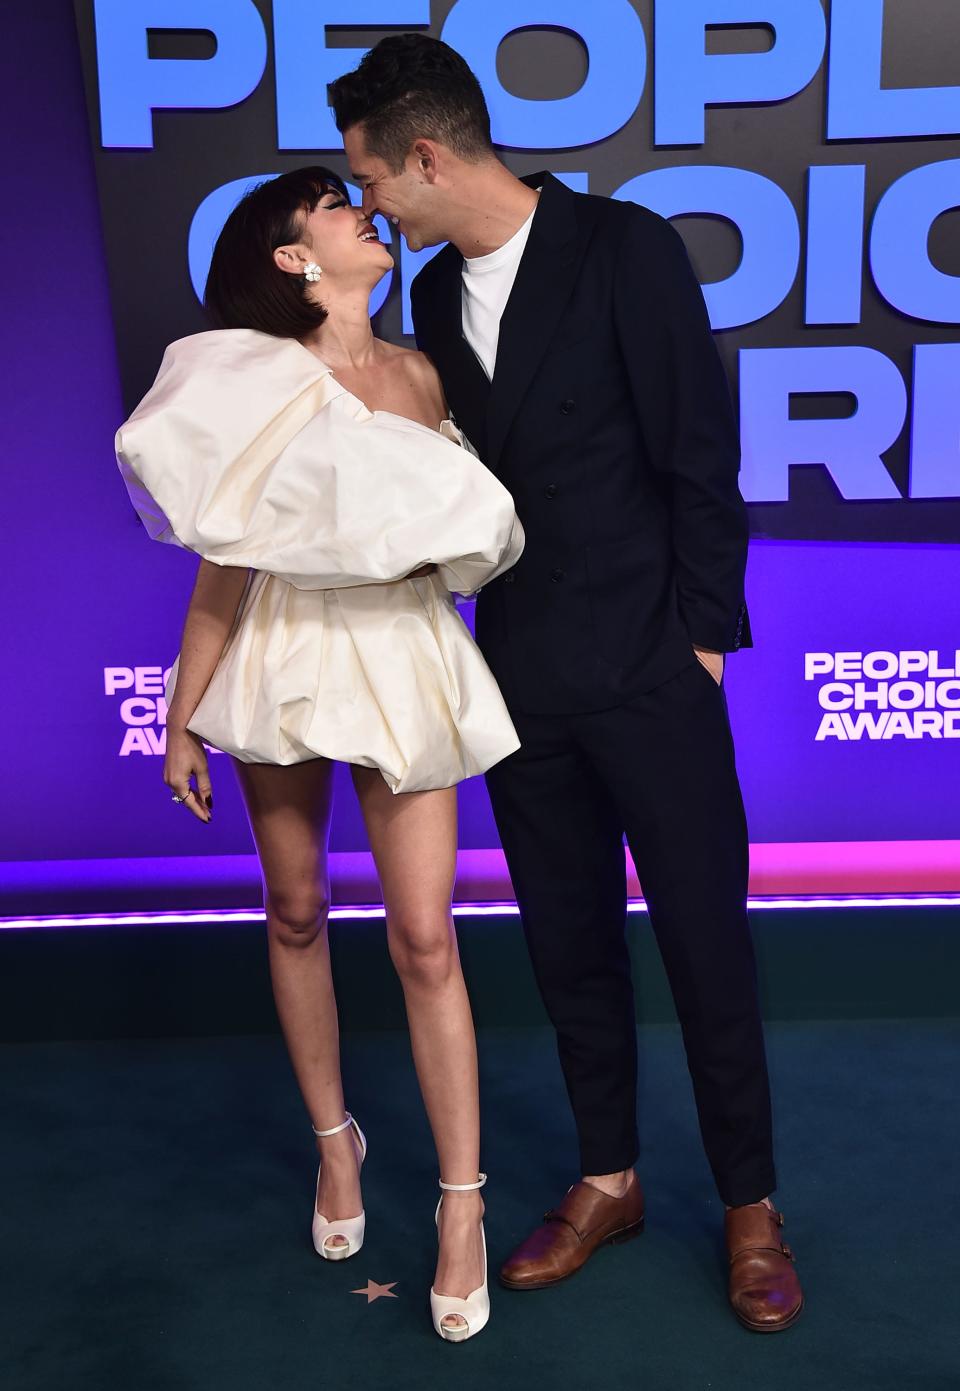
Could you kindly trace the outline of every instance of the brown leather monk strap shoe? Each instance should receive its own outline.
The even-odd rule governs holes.
[[[735,1314],[743,1326],[755,1332],[777,1332],[789,1327],[798,1319],[803,1307],[803,1294],[794,1264],[793,1252],[779,1238],[784,1216],[761,1203],[727,1209],[725,1217],[726,1242],[730,1259],[729,1298]]]
[[[623,1198],[613,1198],[591,1185],[581,1181],[571,1187],[557,1208],[546,1213],[542,1224],[509,1257],[500,1272],[501,1283],[508,1288],[518,1290],[540,1289],[558,1283],[578,1271],[601,1245],[625,1241],[642,1233],[644,1221],[643,1193],[639,1181],[635,1178]]]

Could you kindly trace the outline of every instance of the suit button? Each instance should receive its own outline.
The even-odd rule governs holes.
[[[567,399],[560,403],[560,410],[562,414],[567,415],[572,414],[576,409],[576,404],[572,399]]]
[[[509,584],[514,583],[516,577],[514,571],[510,570],[504,577],[504,583]]]
[[[544,496],[548,499],[553,499],[556,495],[558,490],[556,485],[551,483],[544,488]]]
[[[552,571],[550,577],[552,583],[561,583],[565,577],[565,572],[561,569],[557,568]]]

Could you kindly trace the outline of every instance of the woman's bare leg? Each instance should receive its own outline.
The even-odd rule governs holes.
[[[455,789],[393,795],[378,771],[354,768],[354,779],[384,895],[390,953],[403,987],[416,1070],[437,1149],[441,1179],[454,1184],[476,1183],[479,1166],[479,1109],[476,1040],[469,1001],[461,969],[450,908],[456,868],[457,828]],[[464,1298],[483,1282],[483,1261],[480,1226],[483,1207],[480,1192],[444,1194],[436,1293]]]
[[[344,1120],[345,1108],[341,1081],[338,1018],[330,967],[328,936],[329,880],[326,850],[332,806],[332,765],[324,759],[293,765],[235,764],[263,871],[271,977],[276,1007],[294,1071],[314,1128],[330,1129]],[[316,1207],[329,1221],[359,1215],[362,1209],[356,1150],[351,1131],[316,1141],[323,1161]]]

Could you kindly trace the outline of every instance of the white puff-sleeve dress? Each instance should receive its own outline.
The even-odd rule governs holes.
[[[497,684],[456,609],[453,593],[469,594],[517,562],[524,538],[510,494],[469,449],[451,421],[436,431],[389,412],[369,410],[335,380],[330,369],[299,343],[246,329],[196,334],[169,346],[152,389],[117,434],[118,462],[133,504],[151,537],[185,547],[215,563],[253,571],[227,646],[188,727],[207,742],[245,762],[286,765],[321,757],[378,769],[394,793],[448,787],[489,768],[520,746]],[[413,580],[405,576],[428,563],[437,571]],[[176,664],[166,694],[172,699]]]

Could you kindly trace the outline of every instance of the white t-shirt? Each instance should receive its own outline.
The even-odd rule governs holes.
[[[497,355],[501,317],[508,301],[528,238],[536,208],[519,230],[502,246],[493,252],[479,257],[464,259],[462,273],[462,326],[464,336],[474,351],[489,379],[493,378]]]

